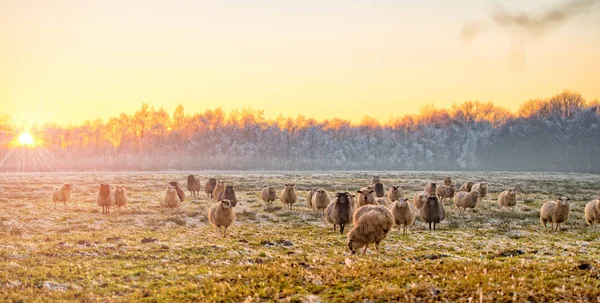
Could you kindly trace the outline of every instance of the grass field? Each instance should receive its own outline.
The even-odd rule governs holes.
[[[0,302],[81,301],[85,302],[140,301],[213,301],[236,302],[286,301],[299,302],[466,301],[600,301],[600,229],[590,230],[583,218],[584,205],[600,194],[600,175],[552,173],[487,173],[421,172],[377,173],[386,187],[398,183],[410,198],[429,181],[439,181],[450,175],[459,186],[466,180],[488,181],[491,193],[476,209],[461,216],[453,204],[446,202],[447,219],[432,232],[419,220],[406,236],[394,229],[382,244],[382,255],[369,250],[366,255],[351,256],[347,250],[346,237],[338,233],[306,204],[304,189],[323,186],[332,196],[337,191],[353,191],[368,184],[373,173],[256,173],[252,172],[197,174],[204,181],[211,176],[234,184],[238,195],[237,218],[226,239],[219,238],[207,221],[206,212],[214,202],[202,194],[200,198],[187,198],[182,207],[173,211],[160,208],[157,203],[169,180],[177,180],[184,186],[187,173],[110,173],[0,174]],[[558,195],[571,197],[571,218],[560,232],[543,231],[539,222],[539,208],[543,202]],[[126,184],[130,202],[124,211],[104,216],[95,201],[99,183]],[[276,185],[279,192],[287,182],[296,184],[300,199],[292,211],[285,210],[278,200],[268,207],[260,200],[259,191],[268,184]],[[60,204],[55,208],[50,198],[52,188],[64,182],[74,183],[73,198],[67,210]],[[515,210],[499,210],[497,195],[509,185],[518,189],[519,201]]]

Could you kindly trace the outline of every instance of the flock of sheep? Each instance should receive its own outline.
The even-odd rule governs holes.
[[[434,230],[436,225],[445,219],[446,215],[443,202],[446,198],[453,199],[455,205],[463,214],[468,207],[474,209],[487,194],[489,185],[485,182],[477,183],[465,182],[456,193],[451,177],[446,177],[440,185],[436,183],[428,183],[423,191],[416,193],[410,203],[399,186],[391,186],[386,193],[378,176],[372,178],[371,185],[360,189],[354,194],[347,192],[337,192],[332,200],[325,189],[312,189],[307,192],[307,200],[310,207],[324,214],[326,221],[332,224],[335,232],[338,227],[342,235],[346,225],[352,223],[353,227],[348,234],[348,248],[352,254],[364,246],[363,255],[370,244],[374,243],[378,254],[380,244],[395,224],[405,234],[418,216]],[[208,212],[208,221],[226,238],[227,229],[235,220],[234,206],[238,205],[234,187],[211,177],[204,185],[205,193],[217,201]],[[548,201],[543,204],[540,211],[540,222],[546,228],[549,221],[553,230],[560,230],[560,224],[568,220],[570,212],[569,198],[562,197],[554,201]],[[109,214],[111,205],[118,210],[127,205],[127,195],[123,186],[118,186],[111,192],[109,184],[100,184],[97,200],[97,205],[102,207],[104,213]],[[294,184],[285,184],[279,198],[274,186],[265,187],[260,194],[265,203],[270,204],[278,199],[291,210],[293,205],[299,200]],[[184,201],[185,194],[176,181],[170,183],[160,202],[161,207],[176,208]],[[600,200],[592,200],[585,206],[585,220],[593,228],[600,220]],[[517,202],[517,192],[513,187],[501,192],[498,198],[499,207],[514,207]],[[54,203],[63,202],[66,206],[71,196],[72,184],[64,184],[54,190],[52,196]],[[187,179],[187,188],[192,197],[200,195],[201,185],[200,180],[191,175]]]

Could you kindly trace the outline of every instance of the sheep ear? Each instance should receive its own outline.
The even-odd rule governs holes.
[[[403,199],[405,202],[409,200],[408,198],[405,198]]]
[[[369,190],[369,193],[373,193],[375,191],[373,190]]]
[[[570,201],[572,199],[568,198],[567,197],[566,201]]]
[[[342,193],[336,193],[336,197],[339,197],[341,194]]]

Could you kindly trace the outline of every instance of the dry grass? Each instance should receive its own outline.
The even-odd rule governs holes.
[[[177,180],[184,185],[187,172],[171,173],[19,174],[0,175],[0,203],[3,207],[0,217],[0,301],[241,301],[254,302],[278,300],[308,302],[331,301],[479,301],[597,301],[600,294],[600,249],[598,231],[589,230],[583,219],[583,209],[586,203],[598,195],[600,179],[599,175],[545,173],[460,173],[444,172],[378,173],[385,185],[399,184],[408,197],[421,190],[427,181],[441,180],[448,174],[460,185],[465,179],[490,182],[490,194],[478,208],[461,215],[451,203],[446,204],[447,218],[433,233],[419,220],[406,237],[395,229],[382,244],[383,252],[380,256],[369,251],[366,256],[351,257],[346,250],[345,236],[333,232],[320,215],[309,209],[302,191],[293,211],[285,210],[278,201],[266,207],[257,194],[267,184],[279,184],[294,182],[299,190],[322,186],[332,194],[338,190],[355,190],[368,184],[373,173],[220,173],[210,175],[234,184],[238,195],[237,220],[225,240],[217,237],[213,228],[207,223],[206,212],[213,202],[204,196],[187,200],[179,210],[164,210],[157,205],[168,181]],[[558,195],[570,196],[572,200],[572,216],[562,232],[543,231],[539,225],[539,208],[546,199],[554,199]],[[128,207],[120,213],[101,214],[94,203],[99,183],[126,184],[130,200]],[[60,204],[55,209],[50,197],[51,188],[64,182],[74,183],[73,200],[65,210]],[[507,186],[516,187],[520,192],[518,206],[513,210],[499,210],[496,196]],[[201,179],[206,181],[210,174],[200,174]]]

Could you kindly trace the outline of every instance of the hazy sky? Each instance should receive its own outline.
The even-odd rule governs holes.
[[[596,10],[580,15],[539,39],[518,39],[492,26],[469,44],[458,38],[462,26],[470,21],[486,19],[492,9],[502,5],[508,9],[536,12],[563,1],[500,1],[444,0],[432,1],[353,0],[183,1],[122,0],[108,1],[59,1],[0,0],[0,113],[9,113],[17,123],[53,121],[62,124],[77,123],[98,117],[105,119],[123,112],[133,113],[143,101],[171,112],[181,102],[188,113],[221,106],[226,110],[248,107],[265,110],[266,117],[301,114],[319,119],[338,117],[359,120],[367,114],[385,121],[390,117],[417,112],[425,103],[448,108],[452,103],[470,100],[490,100],[514,110],[529,98],[548,97],[565,89],[577,90],[588,99],[600,98],[600,13]],[[524,49],[524,56],[515,63],[511,58],[511,49]]]

